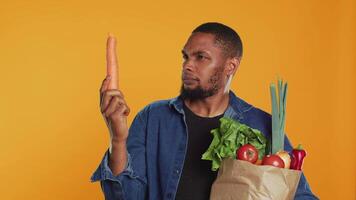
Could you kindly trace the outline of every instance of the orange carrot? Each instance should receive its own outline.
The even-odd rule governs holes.
[[[255,164],[257,165],[261,165],[262,164],[262,160],[260,159],[258,159]]]
[[[118,82],[117,84],[118,76],[118,66],[116,52],[116,39],[113,35],[109,34],[107,41],[106,57],[107,61],[107,76],[111,76],[111,79],[109,84],[108,89],[118,89]]]

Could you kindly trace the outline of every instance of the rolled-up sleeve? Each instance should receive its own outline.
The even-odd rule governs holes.
[[[96,170],[91,177],[91,182],[100,181],[101,188],[106,200],[143,200],[145,196],[146,192],[147,185],[146,174],[145,144],[146,126],[147,119],[143,110],[136,115],[129,130],[129,134],[127,142],[127,164],[123,172],[122,172],[116,176],[114,176],[109,166],[109,155],[110,157],[109,148],[105,153],[101,162]]]

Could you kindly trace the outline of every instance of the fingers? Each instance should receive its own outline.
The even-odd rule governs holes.
[[[130,108],[126,105],[128,104],[119,104],[119,106],[117,108],[117,112],[122,115],[128,116],[130,112]]]
[[[127,105],[126,103],[124,109],[125,107],[125,109],[121,111],[120,109],[120,113],[122,113],[126,116],[128,116],[130,112],[130,109]]]
[[[108,76],[102,81],[102,84],[99,90],[100,96],[100,105],[102,101],[102,99],[103,93],[107,90],[108,90],[109,83],[111,78],[112,77]]]
[[[107,76],[111,76],[112,77],[109,85],[109,89],[117,89],[118,87],[117,80],[118,72],[118,68],[116,50],[116,38],[112,35],[110,34],[107,39],[106,55],[107,65]]]
[[[120,99],[124,99],[124,96],[122,92],[118,90],[109,90],[105,91],[102,95],[102,98],[100,99],[102,99],[100,103],[101,110],[102,114],[107,108],[113,96],[117,96]]]
[[[112,77],[108,76],[102,81],[102,84],[99,91],[101,92],[99,93],[102,93],[108,89],[109,81],[110,83],[111,78]]]
[[[128,107],[124,99],[120,98],[116,96],[113,96],[107,108],[104,112],[104,114],[107,118],[108,117],[115,112],[116,112],[120,115],[128,115],[130,109]]]

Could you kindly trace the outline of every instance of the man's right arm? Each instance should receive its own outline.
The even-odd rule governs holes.
[[[130,128],[126,144],[113,142],[110,155],[110,148],[106,151],[102,160],[98,168],[93,174],[91,178],[91,182],[99,181],[106,200],[128,200],[132,199],[137,200],[144,200],[147,188],[145,154],[145,147],[146,125],[147,121],[145,113],[141,110],[135,117]],[[114,166],[110,167],[112,161]],[[121,167],[124,169],[119,173]],[[125,158],[126,156],[126,163],[124,163]]]
[[[116,55],[116,38],[110,35],[107,40],[107,75],[102,84],[100,90],[100,109],[110,133],[110,148],[105,154],[100,165],[91,178],[92,182],[100,180],[102,189],[106,199],[110,200],[131,199],[139,200],[145,198],[138,196],[145,194],[146,186],[145,139],[146,132],[145,130],[147,119],[143,116],[144,111],[137,114],[129,130],[127,123],[127,117],[130,111],[123,94],[118,88],[118,67]],[[131,160],[130,154],[135,158]]]
[[[112,171],[114,176],[116,176],[122,172],[125,168],[127,164],[127,155],[126,140],[121,141],[114,138],[112,139],[111,140],[111,144],[109,150],[109,166]]]

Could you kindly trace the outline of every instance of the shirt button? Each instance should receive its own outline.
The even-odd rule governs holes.
[[[174,171],[177,173],[175,174],[179,174],[179,170]]]

